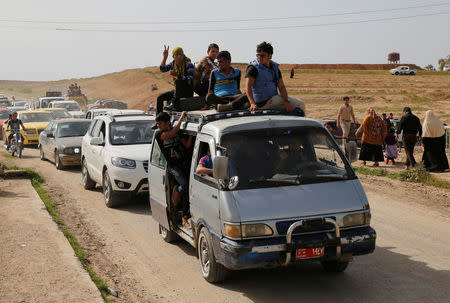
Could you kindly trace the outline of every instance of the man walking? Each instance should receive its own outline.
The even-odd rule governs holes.
[[[342,129],[343,135],[342,133],[343,138],[342,141],[345,148],[345,146],[346,141],[347,141],[351,126],[351,122],[356,123],[356,120],[354,114],[353,108],[349,103],[349,98],[350,97],[347,96],[343,97],[344,104],[339,108],[337,120],[337,128],[341,127]]]
[[[419,133],[419,141],[421,140],[420,138],[422,135],[422,127],[420,121],[418,117],[412,114],[410,107],[404,107],[403,112],[404,114],[401,119],[399,125],[397,132],[397,140],[399,133],[403,132],[402,142],[405,149],[406,157],[406,169],[408,170],[410,166],[415,167],[416,163],[414,156],[414,148],[416,144],[417,140],[417,133]]]
[[[257,60],[255,60],[248,65],[245,76],[247,80],[246,85],[246,93],[250,103],[250,107],[249,110],[266,109],[278,109],[285,110],[288,112],[298,111],[305,112],[305,105],[303,101],[288,96],[287,90],[284,84],[279,66],[279,64],[271,60],[273,53],[273,48],[271,44],[266,42],[263,42],[257,45],[256,54]]]

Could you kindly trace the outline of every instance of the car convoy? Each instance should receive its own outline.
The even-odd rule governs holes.
[[[375,250],[376,232],[370,225],[371,215],[368,200],[351,164],[342,152],[329,129],[330,121],[322,122],[274,110],[240,111],[217,113],[213,110],[188,113],[180,131],[183,136],[192,136],[194,141],[189,160],[190,164],[189,180],[190,228],[181,225],[181,213],[174,204],[173,189],[177,182],[168,172],[167,164],[154,135],[155,117],[142,111],[101,108],[90,109],[78,119],[64,117],[70,108],[67,104],[78,104],[74,101],[53,100],[46,103],[48,108],[18,112],[26,128],[23,132],[24,144],[38,146],[41,160],[53,161],[57,170],[64,169],[68,166],[81,165],[81,178],[84,189],[93,189],[97,184],[102,186],[105,206],[116,207],[133,200],[136,195],[148,194],[153,218],[158,224],[163,239],[170,243],[182,238],[195,248],[203,277],[212,284],[225,279],[230,270],[287,266],[308,260],[320,262],[326,271],[343,272],[353,257],[371,253]],[[198,174],[195,170],[200,159],[209,154],[213,164],[213,175]],[[171,113],[174,122],[178,117],[179,113]]]

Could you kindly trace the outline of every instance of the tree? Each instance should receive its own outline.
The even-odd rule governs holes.
[[[442,58],[438,60],[439,68],[442,72],[444,66],[450,64],[450,56],[449,54],[446,58]]]
[[[425,70],[434,71],[435,69],[433,65],[432,64],[428,64],[430,65],[425,66]]]

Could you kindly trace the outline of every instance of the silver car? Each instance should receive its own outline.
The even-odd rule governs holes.
[[[91,120],[83,119],[61,119],[61,120],[52,120],[45,129],[40,133],[38,146],[40,151],[40,159],[43,160],[47,159],[54,162],[57,169],[63,169],[67,166],[76,165],[81,165],[81,142],[83,137],[86,133],[91,123]]]

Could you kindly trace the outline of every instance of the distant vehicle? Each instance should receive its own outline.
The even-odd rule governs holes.
[[[52,115],[55,120],[62,119],[73,118],[65,108],[44,108],[46,109],[41,109],[48,112]]]
[[[0,97],[0,108],[4,108],[7,107],[12,106],[11,102],[7,99],[9,98],[4,97]]]
[[[24,106],[9,106],[11,107],[7,107],[7,108],[10,113],[22,111],[26,111],[30,109],[29,108]]]
[[[3,126],[5,121],[8,119],[9,115],[9,111],[5,108],[0,108],[0,140],[4,138],[4,133],[3,135],[4,130]]]
[[[94,109],[88,110],[88,111],[85,116],[86,119],[93,119],[98,116],[101,115],[112,114],[117,115],[124,114],[122,115],[129,114],[142,114],[146,113],[142,110],[136,110],[128,109],[124,110],[114,109],[103,108],[101,109]]]
[[[100,184],[103,188],[105,203],[108,208],[130,200],[122,197],[148,192],[147,174],[148,170],[148,162],[153,134],[152,128],[156,117],[144,114],[138,115],[118,115],[110,114],[98,116],[94,119],[88,131],[82,141],[82,182],[85,189],[93,189],[96,183]]]
[[[399,66],[395,68],[390,70],[390,73],[393,75],[414,75],[418,72],[417,71],[416,69],[412,69],[408,66]]]
[[[22,111],[18,112],[18,119],[22,120],[24,125],[27,130],[25,131],[21,130],[23,138],[23,145],[38,145],[39,136],[40,132],[44,129],[53,118],[50,113],[44,111],[38,110],[28,110],[26,111]],[[5,135],[8,136],[10,132],[6,132]]]
[[[450,65],[446,65],[443,67],[443,71],[450,71]]]
[[[85,114],[81,109],[79,104],[75,101],[54,101],[49,104],[49,108],[63,108],[67,110],[70,115],[74,118],[84,118]]]
[[[335,119],[325,119],[321,120],[323,124],[330,132],[334,137],[342,137],[343,133],[343,132],[341,127],[337,127],[337,120]],[[361,144],[360,140],[362,136],[362,134],[356,135],[356,130],[360,127],[360,123],[352,123],[351,126],[348,138],[349,138],[349,140],[357,141],[357,143]]]
[[[107,99],[99,99],[101,100],[97,100],[93,105],[89,107],[89,109],[104,108],[123,109],[127,109],[127,103],[123,101]]]
[[[43,108],[47,108],[49,107],[49,103],[55,101],[63,101],[67,99],[64,97],[40,97],[38,101],[37,107],[38,109]]]
[[[30,102],[26,101],[13,101],[12,104],[12,106],[16,107],[20,107],[31,108],[31,106]]]
[[[61,170],[67,166],[76,165],[80,165],[81,153],[81,142],[83,137],[86,133],[91,123],[91,120],[83,119],[70,120],[68,119],[63,119],[61,120],[55,120],[49,123],[47,127],[42,131],[39,137],[39,141],[40,159],[43,160],[47,159],[54,162],[57,169]]]

